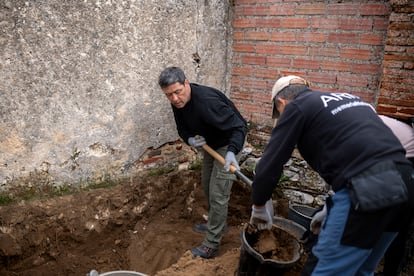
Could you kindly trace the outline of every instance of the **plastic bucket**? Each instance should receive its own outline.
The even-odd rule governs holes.
[[[288,217],[293,221],[301,225],[307,229],[308,231],[310,228],[310,223],[312,219],[313,216],[317,210],[318,209],[309,206],[296,204],[293,204],[289,205],[289,210]]]
[[[286,233],[291,236],[294,249],[293,256],[291,260],[282,261],[266,258],[252,247],[257,241],[257,237],[251,234],[247,231],[248,225],[245,226],[241,234],[241,239],[242,245],[240,254],[239,263],[237,274],[239,276],[250,276],[275,275],[275,276],[284,274],[288,268],[292,267],[300,259],[301,255],[301,247],[298,241],[297,242],[296,234],[293,234],[285,228],[279,227],[276,223],[283,223],[283,221],[277,221],[273,227],[279,229],[278,231],[282,231]]]

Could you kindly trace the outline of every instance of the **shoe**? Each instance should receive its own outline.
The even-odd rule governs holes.
[[[205,234],[208,230],[208,228],[207,223],[198,223],[193,226],[193,231],[196,231],[194,232]],[[222,232],[224,233],[228,232],[228,230],[227,223],[224,227]]]
[[[217,249],[211,248],[204,245],[202,245],[192,249],[191,252],[194,258],[198,256],[202,258],[209,259],[215,257],[218,253],[219,250]]]

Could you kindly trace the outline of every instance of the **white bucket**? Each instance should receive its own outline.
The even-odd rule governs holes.
[[[101,274],[98,274],[98,272],[94,270],[93,270],[87,275],[92,276],[129,276],[148,276],[145,274],[133,271],[122,270],[106,272]]]

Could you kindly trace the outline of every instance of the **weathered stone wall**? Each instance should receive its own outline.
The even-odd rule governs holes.
[[[122,1],[100,0],[50,0],[42,1],[0,0],[0,184],[8,188],[13,182],[27,184],[25,179],[34,178],[57,184],[67,183],[73,184],[99,180],[131,173],[134,163],[148,147],[155,147],[178,138],[169,104],[158,87],[157,79],[160,72],[165,66],[178,65],[185,70],[190,81],[211,85],[226,91],[229,85],[227,70],[229,55],[229,37],[231,11],[229,1],[153,0],[128,0]]]

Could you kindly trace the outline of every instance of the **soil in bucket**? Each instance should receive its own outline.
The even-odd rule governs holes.
[[[294,265],[300,258],[300,246],[296,238],[288,232],[274,225],[271,230],[259,230],[255,227],[249,224],[247,224],[242,233],[242,247],[239,262],[238,275],[243,276],[252,275],[256,276],[263,275],[283,275],[287,269]]]

